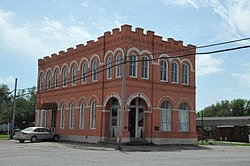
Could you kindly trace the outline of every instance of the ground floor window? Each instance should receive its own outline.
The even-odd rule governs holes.
[[[48,127],[48,110],[46,110],[45,113],[44,126],[44,127]]]
[[[160,115],[160,130],[163,131],[171,131],[172,115],[171,106],[169,102],[165,101],[164,101],[161,106]]]
[[[91,122],[90,127],[91,129],[95,129],[96,127],[96,103],[94,100],[91,104],[91,112],[90,117],[91,115],[90,120],[90,124]]]
[[[84,129],[84,116],[85,108],[85,104],[82,102],[80,105],[80,110],[79,123],[79,127],[80,129]]]
[[[186,103],[182,103],[180,106],[179,111],[179,131],[182,132],[188,132],[189,130],[189,108],[187,104]]]
[[[62,128],[63,129],[65,125],[65,107],[64,103],[61,107],[60,118],[60,128]]]

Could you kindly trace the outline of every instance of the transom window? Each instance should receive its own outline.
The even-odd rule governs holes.
[[[107,61],[107,79],[111,79],[112,77],[112,58],[110,55]]]
[[[98,63],[97,59],[95,60],[94,61],[92,65],[92,81],[97,81],[98,79]]]
[[[175,62],[173,62],[172,65],[172,82],[174,83],[178,83],[178,76],[179,78],[178,69],[178,64]]]
[[[182,103],[180,106],[179,111],[179,131],[182,132],[188,132],[189,130],[189,107],[186,103]]]
[[[91,112],[90,117],[91,115],[90,120],[90,127],[91,129],[95,129],[96,127],[96,103],[94,100],[91,104]]]
[[[142,78],[147,79],[149,78],[149,64],[148,57],[147,56],[143,56],[142,59]]]
[[[87,67],[87,65],[85,62],[82,66],[82,83],[86,83]]]
[[[75,64],[72,68],[72,85],[76,85],[76,67]]]
[[[51,72],[48,72],[47,77],[47,89],[50,89],[51,87]]]
[[[161,59],[160,62],[160,80],[164,82],[167,82],[168,80],[168,68],[167,61],[163,59]]]
[[[75,112],[74,107],[74,103],[71,103],[70,107],[70,111],[69,122],[69,128],[72,129],[74,128],[74,110]]]
[[[187,64],[183,64],[182,67],[182,83],[186,85],[189,85],[189,68]]]
[[[130,57],[130,76],[133,77],[137,77],[137,58],[135,54],[131,54]]]
[[[164,101],[161,106],[160,118],[161,122],[160,129],[162,131],[171,131],[172,123],[172,116],[171,105],[168,101]]]
[[[120,53],[118,56],[117,54],[116,61],[116,77],[121,77],[121,57],[122,57]]]

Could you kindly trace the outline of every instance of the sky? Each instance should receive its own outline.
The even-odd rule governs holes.
[[[38,59],[77,45],[81,43],[85,44],[89,40],[95,40],[105,32],[111,30],[124,24],[131,24],[134,30],[136,26],[143,28],[145,32],[151,30],[165,39],[172,38],[183,41],[184,45],[191,44],[198,46],[244,38],[250,37],[250,0],[131,0],[33,0],[0,0],[0,84],[7,84],[13,91],[15,78],[18,78],[18,89],[27,88],[37,85]],[[199,55],[196,56],[196,106],[197,111],[201,110],[210,105],[225,99],[230,100],[239,98],[246,99],[250,99],[250,48],[215,54]],[[250,40],[227,45],[212,47],[205,49],[198,49],[197,52],[202,52],[242,46],[250,45]]]

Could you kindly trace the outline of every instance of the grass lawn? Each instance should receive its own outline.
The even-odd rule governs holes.
[[[240,142],[233,142],[221,141],[222,143],[236,146],[250,146],[250,143]]]
[[[0,134],[0,139],[8,139],[9,137],[9,135],[4,134]]]

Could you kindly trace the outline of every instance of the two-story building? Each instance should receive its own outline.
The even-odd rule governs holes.
[[[109,139],[116,138],[121,134],[123,143],[138,139],[157,144],[195,144],[197,139],[195,120],[195,106],[195,61],[196,47],[193,45],[184,46],[182,41],[176,41],[169,37],[165,42],[161,36],[155,35],[153,31],[147,31],[145,34],[143,29],[137,28],[133,31],[131,25],[122,25],[121,29],[117,28],[113,29],[112,33],[108,31],[96,41],[88,41],[86,45],[80,44],[73,48],[68,48],[67,51],[61,51],[57,54],[53,54],[38,60],[38,86],[37,97],[36,126],[43,126],[52,128],[58,134],[60,134],[62,140],[66,140],[88,142],[101,142]],[[124,69],[126,73],[124,88],[124,99],[122,96],[122,84],[124,76]],[[123,132],[119,134],[120,126]],[[126,71],[124,67],[126,63]]]

